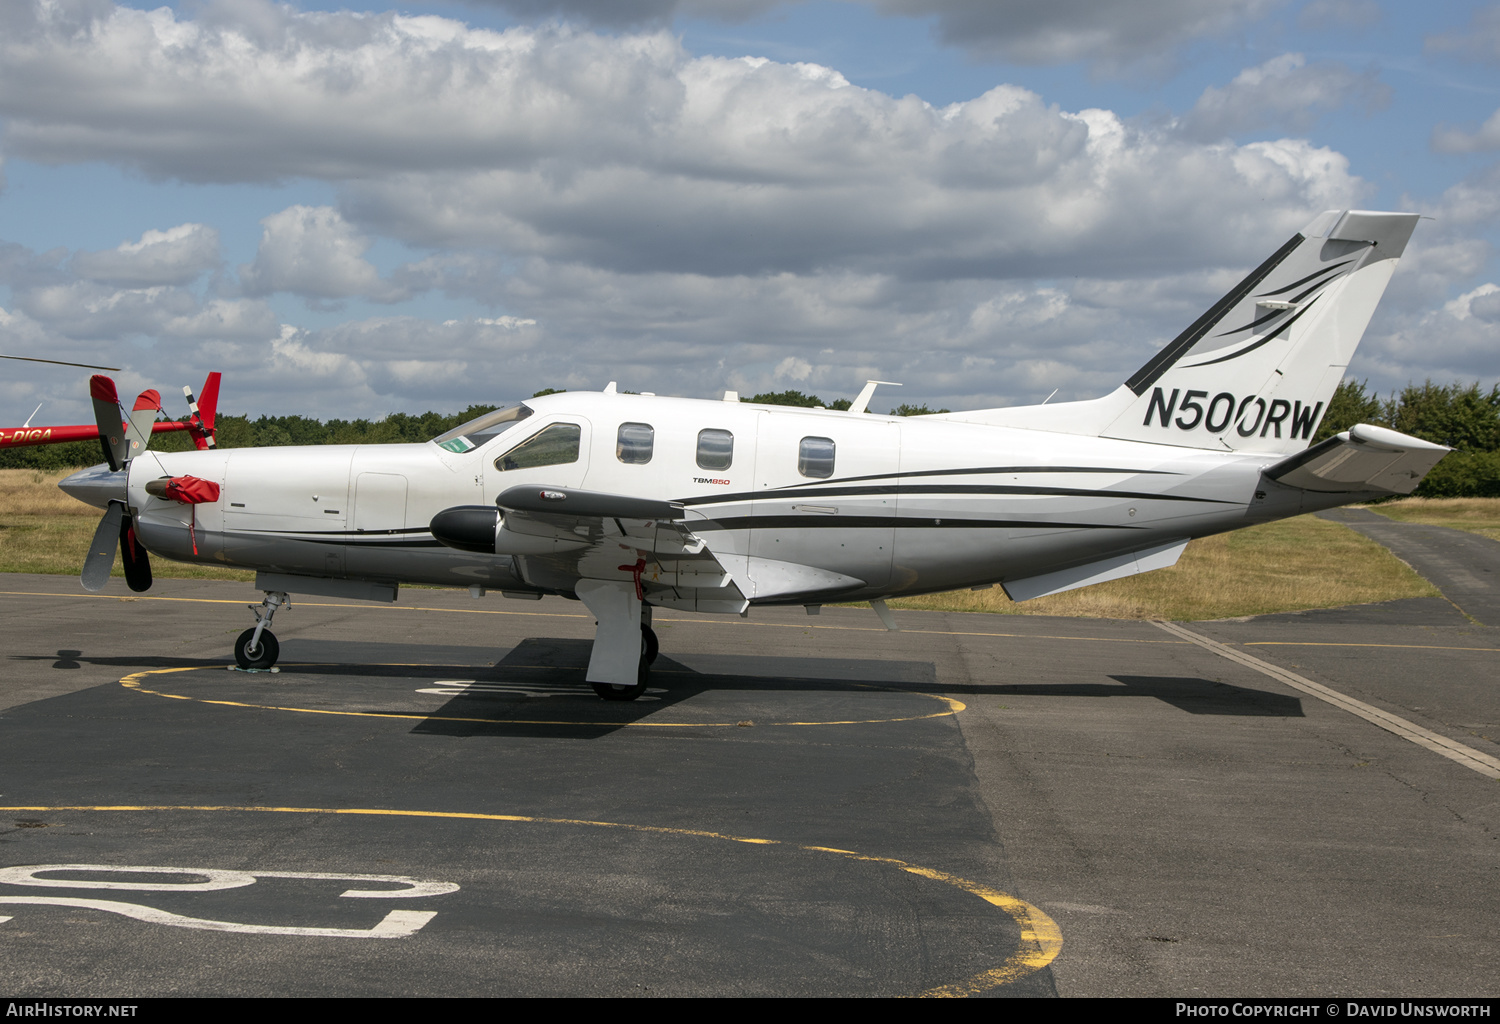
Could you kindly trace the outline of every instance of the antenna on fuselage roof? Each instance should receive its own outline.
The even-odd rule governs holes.
[[[854,413],[862,413],[866,411],[869,402],[873,396],[878,385],[884,384],[890,386],[903,386],[900,382],[869,380],[851,405],[848,411]]]

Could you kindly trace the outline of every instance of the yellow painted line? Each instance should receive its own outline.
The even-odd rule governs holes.
[[[1300,646],[1378,648],[1432,650],[1446,650],[1470,652],[1485,652],[1500,653],[1500,648],[1488,647],[1464,647],[1441,645],[1388,644],[1344,642],[1303,642],[1281,641],[1261,641],[1257,642],[1245,642],[1240,646]]]
[[[554,612],[509,611],[490,609],[471,609],[377,603],[316,602],[296,599],[293,606],[387,611],[438,612],[462,614],[578,619],[592,619],[591,615]],[[1014,639],[1039,639],[1163,645],[1179,645],[1185,641],[1150,638],[1111,637],[990,632],[983,631],[913,629],[903,628],[900,632],[918,635],[969,636]],[[887,633],[883,625],[865,627],[803,623],[782,623],[760,622],[727,615],[712,619],[655,617],[654,622],[726,626],[730,625],[763,628]],[[77,594],[0,591],[0,596],[35,596],[72,600],[153,601],[242,605],[256,603],[248,598],[237,600],[129,595]]]
[[[953,874],[916,865],[901,859],[869,855],[837,848],[789,843],[777,840],[735,835],[711,831],[594,820],[465,812],[395,809],[212,805],[0,805],[0,812],[232,812],[342,815],[472,820],[608,828],[650,834],[683,836],[824,853],[860,862],[890,866],[916,876],[947,884],[978,897],[1007,914],[1021,929],[1017,949],[999,966],[958,983],[931,988],[918,994],[925,997],[959,997],[975,995],[1013,982],[1049,965],[1061,952],[1062,938],[1058,924],[1041,910],[1013,896]]]
[[[274,711],[349,717],[368,717],[387,720],[443,721],[490,724],[595,727],[692,728],[737,728],[740,722],[666,722],[636,721],[622,722],[566,720],[537,720],[510,718],[489,718],[410,713],[352,711],[296,707],[197,697],[149,689],[140,684],[149,676],[204,670],[224,671],[224,665],[197,665],[143,671],[132,674],[120,680],[121,686],[149,695],[221,706]],[[967,709],[963,702],[946,696],[860,684],[853,685],[915,696],[943,703],[944,710],[918,715],[859,720],[785,721],[756,722],[757,727],[786,726],[820,726],[882,724],[915,721],[952,716]],[[432,668],[447,668],[451,666],[390,663],[371,667]],[[339,667],[311,665],[294,667]]]
[[[1222,657],[1253,669],[1293,688],[1366,720],[1385,730],[1441,755],[1492,779],[1500,779],[1500,760],[1492,756],[1420,726],[1394,714],[1353,698],[1287,670],[1212,640],[1174,623],[1155,621],[1159,628],[1184,638]]]

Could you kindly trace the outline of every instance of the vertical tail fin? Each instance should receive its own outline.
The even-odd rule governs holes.
[[[1290,453],[1306,448],[1344,372],[1418,220],[1418,214],[1328,210],[1291,239],[1135,373],[1120,391],[1126,407],[1100,432],[1102,436],[1220,450]]]

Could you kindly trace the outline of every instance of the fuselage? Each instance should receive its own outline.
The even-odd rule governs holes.
[[[493,504],[498,494],[517,485],[551,486],[679,502],[688,510],[685,525],[719,556],[747,556],[749,564],[811,566],[840,578],[837,598],[855,600],[978,586],[1027,576],[1307,511],[1308,494],[1269,483],[1260,476],[1270,457],[950,421],[625,394],[570,393],[529,400],[532,414],[467,442],[460,427],[445,444],[286,447],[144,454],[130,463],[128,493],[141,538],[151,552],[170,558],[304,576],[488,587],[510,591],[561,589],[527,577],[524,559],[445,548],[430,533],[432,516],[452,506]],[[189,507],[146,494],[151,479],[187,475],[214,481],[223,488],[218,502]],[[776,604],[775,593],[747,598]]]

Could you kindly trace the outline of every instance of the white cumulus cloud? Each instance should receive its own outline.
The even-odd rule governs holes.
[[[240,268],[240,280],[247,294],[261,297],[277,292],[288,292],[311,299],[339,299],[359,295],[376,296],[386,290],[375,267],[363,258],[372,241],[355,230],[334,208],[295,205],[261,220],[264,232],[253,263]]]
[[[124,242],[114,249],[94,252],[79,251],[72,258],[72,269],[81,276],[100,283],[124,287],[187,284],[219,264],[219,235],[215,229],[202,224],[188,223],[164,231],[147,230],[137,242]]]
[[[1337,61],[1308,64],[1301,53],[1287,53],[1243,71],[1224,88],[1209,87],[1180,122],[1180,129],[1189,136],[1206,140],[1279,126],[1299,134],[1311,129],[1321,114],[1353,105],[1367,113],[1389,105],[1393,91],[1372,71],[1357,73]]]

